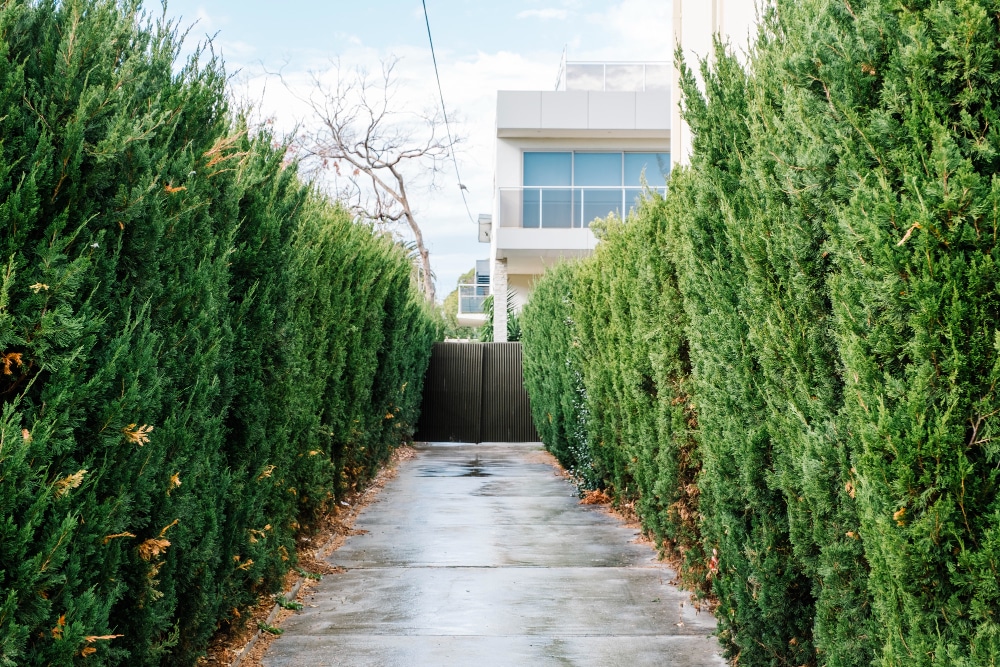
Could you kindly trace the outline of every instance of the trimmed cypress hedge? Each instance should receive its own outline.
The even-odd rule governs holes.
[[[683,574],[692,585],[703,583],[705,564],[697,534],[699,493],[694,480],[700,465],[692,436],[696,421],[691,400],[685,318],[672,262],[665,252],[666,202],[656,198],[645,201],[628,223],[613,219],[594,224],[601,241],[593,256],[579,262],[557,266],[542,277],[523,313],[524,374],[539,435],[559,461],[577,477],[583,489],[609,489],[618,503],[634,505],[644,524],[664,549],[683,557],[688,565]]]
[[[579,481],[582,488],[596,489],[600,481],[593,466],[587,441],[586,427],[593,421],[586,418],[586,394],[581,371],[574,350],[575,339],[573,314],[575,277],[578,264],[562,263],[548,270],[535,287],[530,300],[524,307],[522,318],[525,335],[522,340],[524,385],[531,398],[532,417],[540,437],[548,449]]]
[[[997,228],[1000,208],[1000,138],[995,129],[1000,109],[1000,21],[994,1],[928,2],[904,9],[885,2],[871,2],[852,18],[836,12],[829,33],[848,47],[840,57],[819,59],[814,66],[855,104],[826,110],[827,125],[841,130],[836,180],[846,185],[831,202],[830,248],[835,267],[829,282],[845,384],[844,413],[862,538],[869,565],[874,617],[881,630],[874,647],[885,665],[993,665],[1000,655],[1000,450],[993,438],[998,425],[1000,361]]]
[[[228,107],[222,63],[199,53],[177,68],[179,41],[173,26],[150,22],[133,0],[15,0],[0,7],[0,573],[0,665],[85,664],[132,665],[193,664],[217,628],[261,593],[276,590],[295,557],[294,539],[329,503],[368,479],[416,424],[422,378],[439,325],[410,284],[410,265],[403,250],[309,188],[268,133],[249,129]]]
[[[740,219],[722,213],[727,203],[718,196],[719,190],[737,191],[742,156],[724,146],[713,146],[701,174],[693,157],[691,172],[681,172],[672,180],[671,205],[680,286],[689,320],[691,359],[699,423],[698,446],[703,465],[700,481],[704,547],[719,560],[712,587],[719,600],[720,639],[750,664],[762,664],[774,654],[806,665],[812,652],[804,640],[812,624],[810,590],[798,564],[790,558],[792,549],[785,498],[773,482],[777,453],[767,426],[767,401],[760,382],[761,364],[755,353],[744,313],[747,285],[739,249],[729,242],[726,220]],[[738,100],[742,86],[720,78],[707,82],[709,99]],[[711,124],[739,123],[740,105],[730,116],[724,104],[709,104],[706,109]]]
[[[587,482],[610,489],[619,502],[633,501],[652,531],[665,514],[644,476],[676,491],[679,478],[669,466],[659,469],[640,456],[651,432],[636,426],[649,411],[640,392],[650,298],[663,285],[675,285],[681,306],[652,306],[665,337],[651,346],[682,371],[697,417],[693,462],[700,462],[697,540],[708,568],[689,572],[688,580],[710,579],[727,654],[744,665],[995,665],[1000,649],[1000,497],[1000,452],[993,439],[1000,409],[996,388],[1000,364],[997,227],[1000,136],[995,132],[1000,86],[1000,27],[996,3],[982,0],[899,3],[884,0],[778,0],[743,65],[720,44],[697,78],[685,68],[680,81],[695,145],[690,167],[674,170],[662,214],[665,234],[649,237],[643,211],[604,238],[593,257],[544,277],[524,314],[525,373],[541,436],[561,459],[595,472]],[[665,256],[656,286],[625,279],[643,265],[629,245]],[[570,425],[587,434],[586,446],[568,457]],[[662,451],[681,451],[670,431],[652,435]],[[558,368],[559,382],[541,386]]]

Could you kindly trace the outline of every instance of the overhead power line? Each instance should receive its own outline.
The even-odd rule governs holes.
[[[422,4],[426,23],[428,37],[441,105],[443,117],[449,142],[449,149],[454,165],[459,188],[470,222],[475,223],[468,204],[466,196],[467,187],[463,183],[461,178],[457,159],[454,148],[454,141],[450,129],[450,125],[445,105],[437,61],[434,47],[426,4],[426,0],[422,0]]]

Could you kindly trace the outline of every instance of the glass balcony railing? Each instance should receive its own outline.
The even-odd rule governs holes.
[[[458,297],[458,315],[477,315],[485,313],[484,304],[486,298],[489,294],[489,285],[483,284],[460,284],[458,287],[459,292]]]
[[[670,87],[671,67],[668,62],[570,62],[565,64],[565,91],[608,91],[631,92],[668,91]]]
[[[620,218],[634,208],[643,195],[643,188],[626,187],[526,187],[522,188],[499,188],[499,227],[559,229],[587,228],[593,220],[613,214]],[[664,195],[666,188],[649,188]]]

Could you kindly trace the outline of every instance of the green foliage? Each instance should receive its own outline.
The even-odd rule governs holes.
[[[422,377],[439,327],[411,285],[406,252],[309,189],[267,132],[251,131],[227,106],[222,63],[198,54],[177,68],[178,41],[172,26],[148,22],[136,2],[15,0],[0,7],[0,555],[0,664],[193,664],[220,623],[263,592],[273,591],[294,559],[294,535],[335,498],[368,479],[416,423]]]
[[[698,537],[698,493],[694,480],[700,465],[690,431],[697,424],[691,408],[684,314],[672,262],[665,252],[665,202],[656,196],[644,202],[627,223],[611,219],[599,227],[601,242],[591,258],[554,268],[543,276],[524,311],[524,372],[537,428],[548,449],[576,476],[583,489],[608,489],[619,504],[634,504],[646,528],[664,549],[683,557],[687,565],[684,575],[693,586],[704,580],[704,563]]]
[[[507,342],[517,342],[521,340],[521,326],[519,314],[515,311],[513,303],[515,298],[515,293],[512,289],[506,293],[507,327]],[[478,330],[478,339],[482,342],[493,342],[494,336],[494,307],[494,295],[485,296],[483,306],[486,317],[484,324]]]
[[[586,393],[581,372],[573,350],[574,341],[572,311],[577,264],[561,263],[547,271],[538,283],[522,314],[524,322],[523,353],[523,372],[525,387],[530,397],[533,420],[540,437],[550,452],[588,489],[596,488],[597,483],[586,438]]]
[[[284,630],[280,628],[266,624],[268,623],[258,622],[258,627],[260,631],[266,632],[273,635],[279,636],[283,634]]]
[[[838,133],[837,182],[851,185],[835,191],[829,225],[834,270],[829,283],[845,385],[844,412],[855,475],[861,536],[869,565],[874,616],[881,630],[875,645],[882,665],[994,665],[1000,652],[1000,589],[996,570],[1000,559],[1000,451],[993,439],[998,426],[1000,363],[997,330],[1000,302],[997,286],[1000,138],[996,131],[1000,90],[1000,29],[995,2],[969,0],[961,2],[928,2],[906,9],[887,2],[869,2],[854,17],[834,16],[829,33],[846,47],[837,57],[825,56],[814,65],[843,101],[824,111],[827,126]]]
[[[695,137],[690,166],[674,171],[662,213],[665,233],[651,236],[640,220],[609,224],[594,257],[546,275],[525,310],[525,374],[539,432],[552,451],[591,484],[611,488],[620,502],[634,499],[645,524],[666,541],[677,527],[661,504],[685,477],[673,459],[652,467],[644,442],[658,442],[658,455],[685,451],[683,446],[665,446],[667,433],[695,439],[700,539],[711,560],[711,585],[719,601],[720,634],[729,655],[744,665],[995,665],[1000,651],[1000,589],[997,585],[1000,459],[994,439],[999,410],[1000,337],[996,237],[1000,199],[996,97],[1000,88],[1000,29],[995,2],[778,1],[743,65],[720,44],[696,76],[683,67],[684,113]],[[676,393],[697,410],[697,430],[692,434],[694,414],[664,411],[673,428],[654,432],[642,418],[651,403],[636,387],[664,387],[661,377],[683,379]],[[644,247],[665,255],[655,284],[677,286],[657,304],[641,281]],[[648,312],[673,313],[643,330]],[[585,448],[572,434],[586,433]]]
[[[296,611],[300,611],[304,608],[302,603],[294,600],[290,600],[281,595],[276,598],[276,604],[285,609]]]
[[[812,644],[814,605],[813,588],[794,553],[788,498],[793,493],[796,506],[803,493],[782,488],[780,481],[798,482],[799,468],[770,426],[779,424],[789,405],[781,375],[802,373],[800,368],[785,365],[788,359],[777,356],[799,348],[783,348],[779,337],[787,334],[779,328],[767,342],[776,344],[770,357],[761,355],[761,326],[787,323],[794,328],[803,322],[784,315],[786,294],[774,282],[780,276],[769,263],[784,253],[800,251],[802,244],[776,247],[795,232],[783,232],[771,248],[758,246],[773,239],[753,225],[770,223],[750,184],[758,175],[752,171],[754,128],[746,121],[756,101],[752,85],[737,60],[718,45],[712,69],[703,64],[704,97],[691,71],[682,69],[687,119],[696,138],[690,168],[675,171],[668,200],[670,225],[684,307],[690,322],[689,337],[699,423],[698,448],[704,465],[700,485],[704,545],[719,561],[711,583],[719,602],[720,636],[729,654],[748,664],[771,664],[776,655],[789,664],[809,664],[816,656]],[[802,278],[798,288],[810,295],[810,284]],[[792,308],[806,308],[808,303],[794,302]]]

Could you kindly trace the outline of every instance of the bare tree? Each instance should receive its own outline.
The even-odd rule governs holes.
[[[436,178],[457,142],[447,137],[441,112],[421,113],[405,108],[398,98],[398,88],[395,70],[399,60],[394,57],[382,62],[381,75],[373,78],[364,68],[356,68],[344,75],[339,62],[335,63],[335,81],[328,84],[320,74],[312,73],[309,95],[300,98],[311,110],[314,123],[306,123],[299,140],[298,150],[319,168],[332,170],[336,193],[358,216],[389,226],[405,222],[413,238],[417,256],[417,283],[427,299],[434,303],[435,292],[429,254],[411,202],[408,186],[434,188]]]

